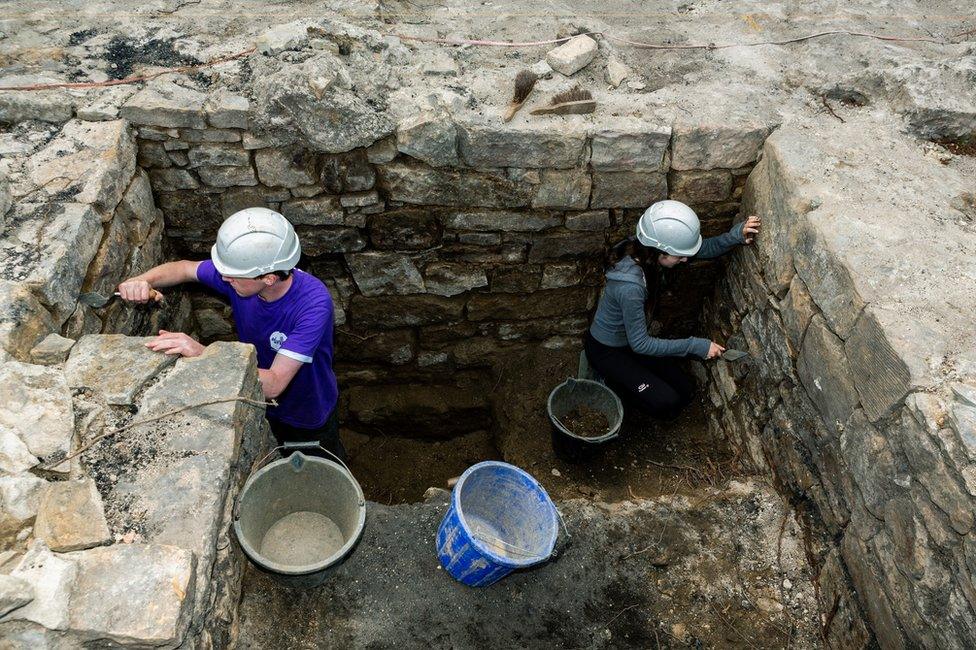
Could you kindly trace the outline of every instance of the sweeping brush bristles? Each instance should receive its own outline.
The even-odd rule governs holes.
[[[550,103],[553,105],[566,103],[570,102],[585,101],[593,99],[592,93],[588,90],[577,87],[557,94],[552,99]]]
[[[511,120],[519,109],[524,103],[533,89],[535,84],[538,79],[538,75],[529,70],[521,70],[517,75],[515,79],[514,91],[512,100],[504,116],[504,121],[507,122]]]
[[[517,75],[515,79],[514,92],[512,104],[522,104],[528,97],[538,79],[538,75],[529,70],[521,70]]]

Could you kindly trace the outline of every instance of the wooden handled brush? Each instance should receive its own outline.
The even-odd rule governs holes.
[[[555,95],[552,99],[550,105],[531,110],[531,115],[540,115],[557,114],[561,115],[578,114],[585,114],[594,112],[596,104],[591,92],[577,87]]]
[[[539,77],[535,73],[529,70],[522,70],[516,75],[513,98],[509,105],[503,118],[505,122],[509,122],[525,102]]]

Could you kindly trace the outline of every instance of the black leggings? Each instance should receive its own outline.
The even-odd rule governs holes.
[[[303,429],[269,418],[268,422],[279,446],[287,442],[316,442],[326,449],[345,461],[346,453],[339,436],[337,411],[336,407],[323,425],[316,429]],[[317,449],[303,450],[306,455],[312,455],[331,458]],[[281,455],[287,456],[293,453],[289,451]]]
[[[589,363],[604,379],[609,387],[613,389],[623,401],[632,403],[651,416],[662,418],[673,418],[692,401],[695,390],[694,382],[678,367],[679,359],[671,357],[652,357],[636,353],[629,347],[611,347],[596,341],[588,331],[584,340],[584,349]]]

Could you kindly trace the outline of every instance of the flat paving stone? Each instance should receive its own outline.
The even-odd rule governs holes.
[[[130,337],[113,335],[86,335],[76,343],[64,368],[68,383],[73,388],[88,387],[100,392],[108,404],[121,405],[133,404],[136,394],[144,384],[176,361],[175,357],[150,350],[144,346],[151,337]]]

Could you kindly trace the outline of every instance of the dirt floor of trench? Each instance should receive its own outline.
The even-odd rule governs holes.
[[[656,421],[626,407],[621,435],[582,461],[570,462],[557,457],[553,450],[546,401],[550,390],[577,371],[578,350],[549,350],[540,347],[509,352],[495,369],[496,383],[492,396],[496,421],[494,431],[473,433],[448,440],[430,441],[390,437],[368,437],[346,429],[342,433],[353,471],[370,500],[386,504],[421,501],[428,487],[448,488],[447,482],[474,463],[491,459],[502,459],[525,469],[538,479],[555,499],[589,498],[610,502],[684,492],[705,485],[713,485],[738,475],[732,453],[724,442],[714,440],[708,433],[701,396],[673,422]]]

